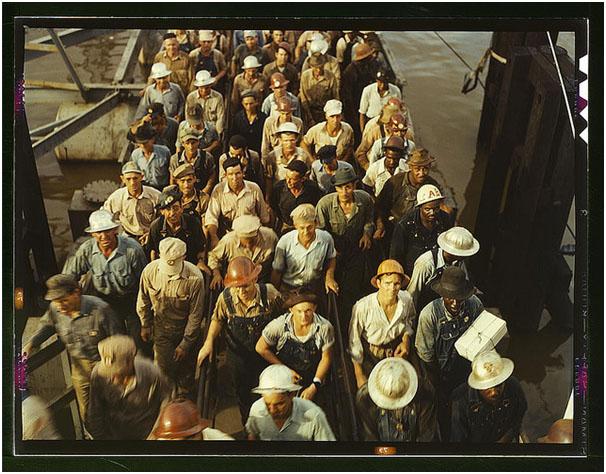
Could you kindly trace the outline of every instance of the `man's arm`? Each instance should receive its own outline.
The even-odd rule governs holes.
[[[147,341],[151,335],[151,331],[153,320],[152,304],[148,289],[149,287],[149,282],[145,271],[141,276],[137,301],[136,310],[141,322],[142,329],[141,327],[142,338]],[[145,338],[143,337],[144,333],[147,334]]]
[[[199,333],[204,305],[204,299],[205,295],[204,288],[204,282],[203,278],[201,278],[195,282],[189,294],[189,311],[188,320],[185,329],[183,338],[177,348],[179,348],[186,352],[190,351],[197,341],[199,337]]]
[[[54,334],[55,334],[55,328],[49,312],[53,310],[49,307],[42,317],[40,319],[38,328],[36,332],[22,348],[22,353],[30,354],[39,348],[41,344]]]
[[[109,383],[95,372],[91,375],[90,385],[89,400],[85,423],[86,429],[92,437],[93,439],[98,440],[107,439],[107,435],[105,421],[107,420],[105,404],[103,398],[104,384]]]

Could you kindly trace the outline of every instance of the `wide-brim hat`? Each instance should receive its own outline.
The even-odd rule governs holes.
[[[404,280],[408,279],[401,264],[396,260],[392,259],[388,259],[381,262],[377,270],[377,274],[371,278],[371,284],[376,288],[378,288],[378,284],[377,280],[383,275],[388,274],[399,274],[402,278],[404,287]]]
[[[412,364],[406,360],[398,357],[389,357],[382,360],[374,367],[369,376],[368,381],[368,392],[373,402],[381,408],[389,410],[395,410],[406,406],[412,401],[417,391],[418,385],[418,376]],[[406,373],[409,382],[406,391],[398,396],[388,396],[385,392],[382,386],[383,381],[381,377],[390,365],[400,373]]]
[[[476,372],[472,367],[472,371],[468,377],[468,385],[472,388],[478,390],[485,390],[499,385],[507,380],[512,374],[514,369],[514,365],[513,361],[507,358],[499,357],[501,362],[498,372],[496,369],[494,375],[481,377]],[[483,356],[487,353],[483,353],[475,357],[477,358]],[[493,353],[497,351],[489,351]],[[475,365],[475,360],[473,366]]]
[[[437,242],[440,248],[451,255],[462,257],[466,257],[474,255],[480,250],[480,243],[472,236],[470,232],[463,228],[458,227],[454,227],[440,234],[437,239]],[[454,233],[458,232],[460,228],[468,234],[462,237],[466,237],[464,245],[455,246],[456,243],[455,238],[458,236]],[[464,239],[457,239],[462,243]]]
[[[434,281],[431,285],[431,289],[438,294],[443,297],[461,300],[469,298],[474,292],[475,288],[473,284],[467,279],[464,271],[458,267],[452,266],[444,269],[440,280]]]
[[[100,209],[90,214],[89,221],[89,226],[85,228],[85,232],[90,233],[100,232],[116,228],[120,226],[120,224],[114,221],[112,214],[108,211],[104,209]]]
[[[373,48],[369,45],[366,43],[358,43],[354,49],[354,55],[353,59],[354,61],[358,61],[366,58],[370,56],[375,52]]]

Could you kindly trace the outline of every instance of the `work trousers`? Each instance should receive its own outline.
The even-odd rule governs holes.
[[[154,326],[154,361],[159,366],[162,371],[172,382],[176,395],[181,395],[193,399],[195,372],[195,366],[197,354],[193,347],[186,352],[185,358],[178,362],[174,360],[175,350],[183,339],[183,331],[178,331],[164,327],[160,324],[156,323]]]
[[[250,411],[250,407],[259,396],[250,392],[259,383],[259,375],[268,364],[263,358],[256,354],[250,354],[246,356],[237,353],[228,348],[227,352],[226,363],[229,371],[231,383],[237,397],[243,426],[245,424]]]
[[[80,415],[82,421],[86,420],[86,415],[88,407],[90,390],[90,379],[92,371],[97,362],[85,359],[71,359],[71,372],[72,384],[74,389]]]

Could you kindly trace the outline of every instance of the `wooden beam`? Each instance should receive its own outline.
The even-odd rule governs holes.
[[[40,52],[53,53],[58,52],[58,50],[56,46],[52,44],[42,44],[30,42],[29,42],[25,44],[25,50],[28,51],[35,51]]]
[[[145,88],[146,84],[141,83],[131,84],[117,84],[95,83],[83,83],[84,86],[89,92],[102,91],[123,90],[128,91],[139,91]],[[42,80],[25,80],[25,89],[40,88],[74,91],[79,91],[77,84],[69,82],[48,81]]]

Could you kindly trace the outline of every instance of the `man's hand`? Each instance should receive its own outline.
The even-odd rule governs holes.
[[[175,115],[173,118],[179,123],[181,122],[181,120],[180,115]]]
[[[149,233],[146,233],[144,234],[138,238],[139,242],[142,246],[145,246],[147,243],[149,235]]]
[[[145,342],[149,342],[149,341],[151,337],[151,327],[141,327],[141,333],[140,331],[141,339]]]
[[[199,269],[207,275],[209,276],[213,273],[211,269],[208,267],[204,261],[200,260],[199,262],[198,260],[197,266]]]
[[[291,371],[293,375],[293,382],[295,383],[299,383],[302,379],[302,377],[296,371],[291,369]]]
[[[219,289],[222,287],[223,283],[223,279],[219,270],[217,269],[212,269],[213,277],[210,283],[210,289],[212,290]]]
[[[204,361],[204,360],[212,354],[213,347],[212,344],[205,343],[200,350],[198,354],[197,361],[197,365],[200,366]]]
[[[409,354],[409,343],[402,341],[396,348],[394,353],[394,357],[398,357],[406,359]]]
[[[385,235],[385,231],[384,227],[377,227],[374,233],[372,238],[375,240],[379,240],[383,238]]]
[[[314,400],[313,399],[316,394],[318,390],[316,386],[313,383],[301,392],[299,396],[304,399],[310,400]]]
[[[336,294],[340,293],[339,292],[339,286],[335,279],[331,277],[327,276],[325,279],[325,289],[327,294],[331,291],[332,291]]]
[[[359,247],[363,250],[368,250],[371,248],[372,244],[372,240],[370,236],[366,233],[365,232],[359,242]]]
[[[174,360],[178,362],[178,361],[182,361],[185,357],[186,355],[186,351],[183,349],[179,347],[177,347],[174,352]]]

